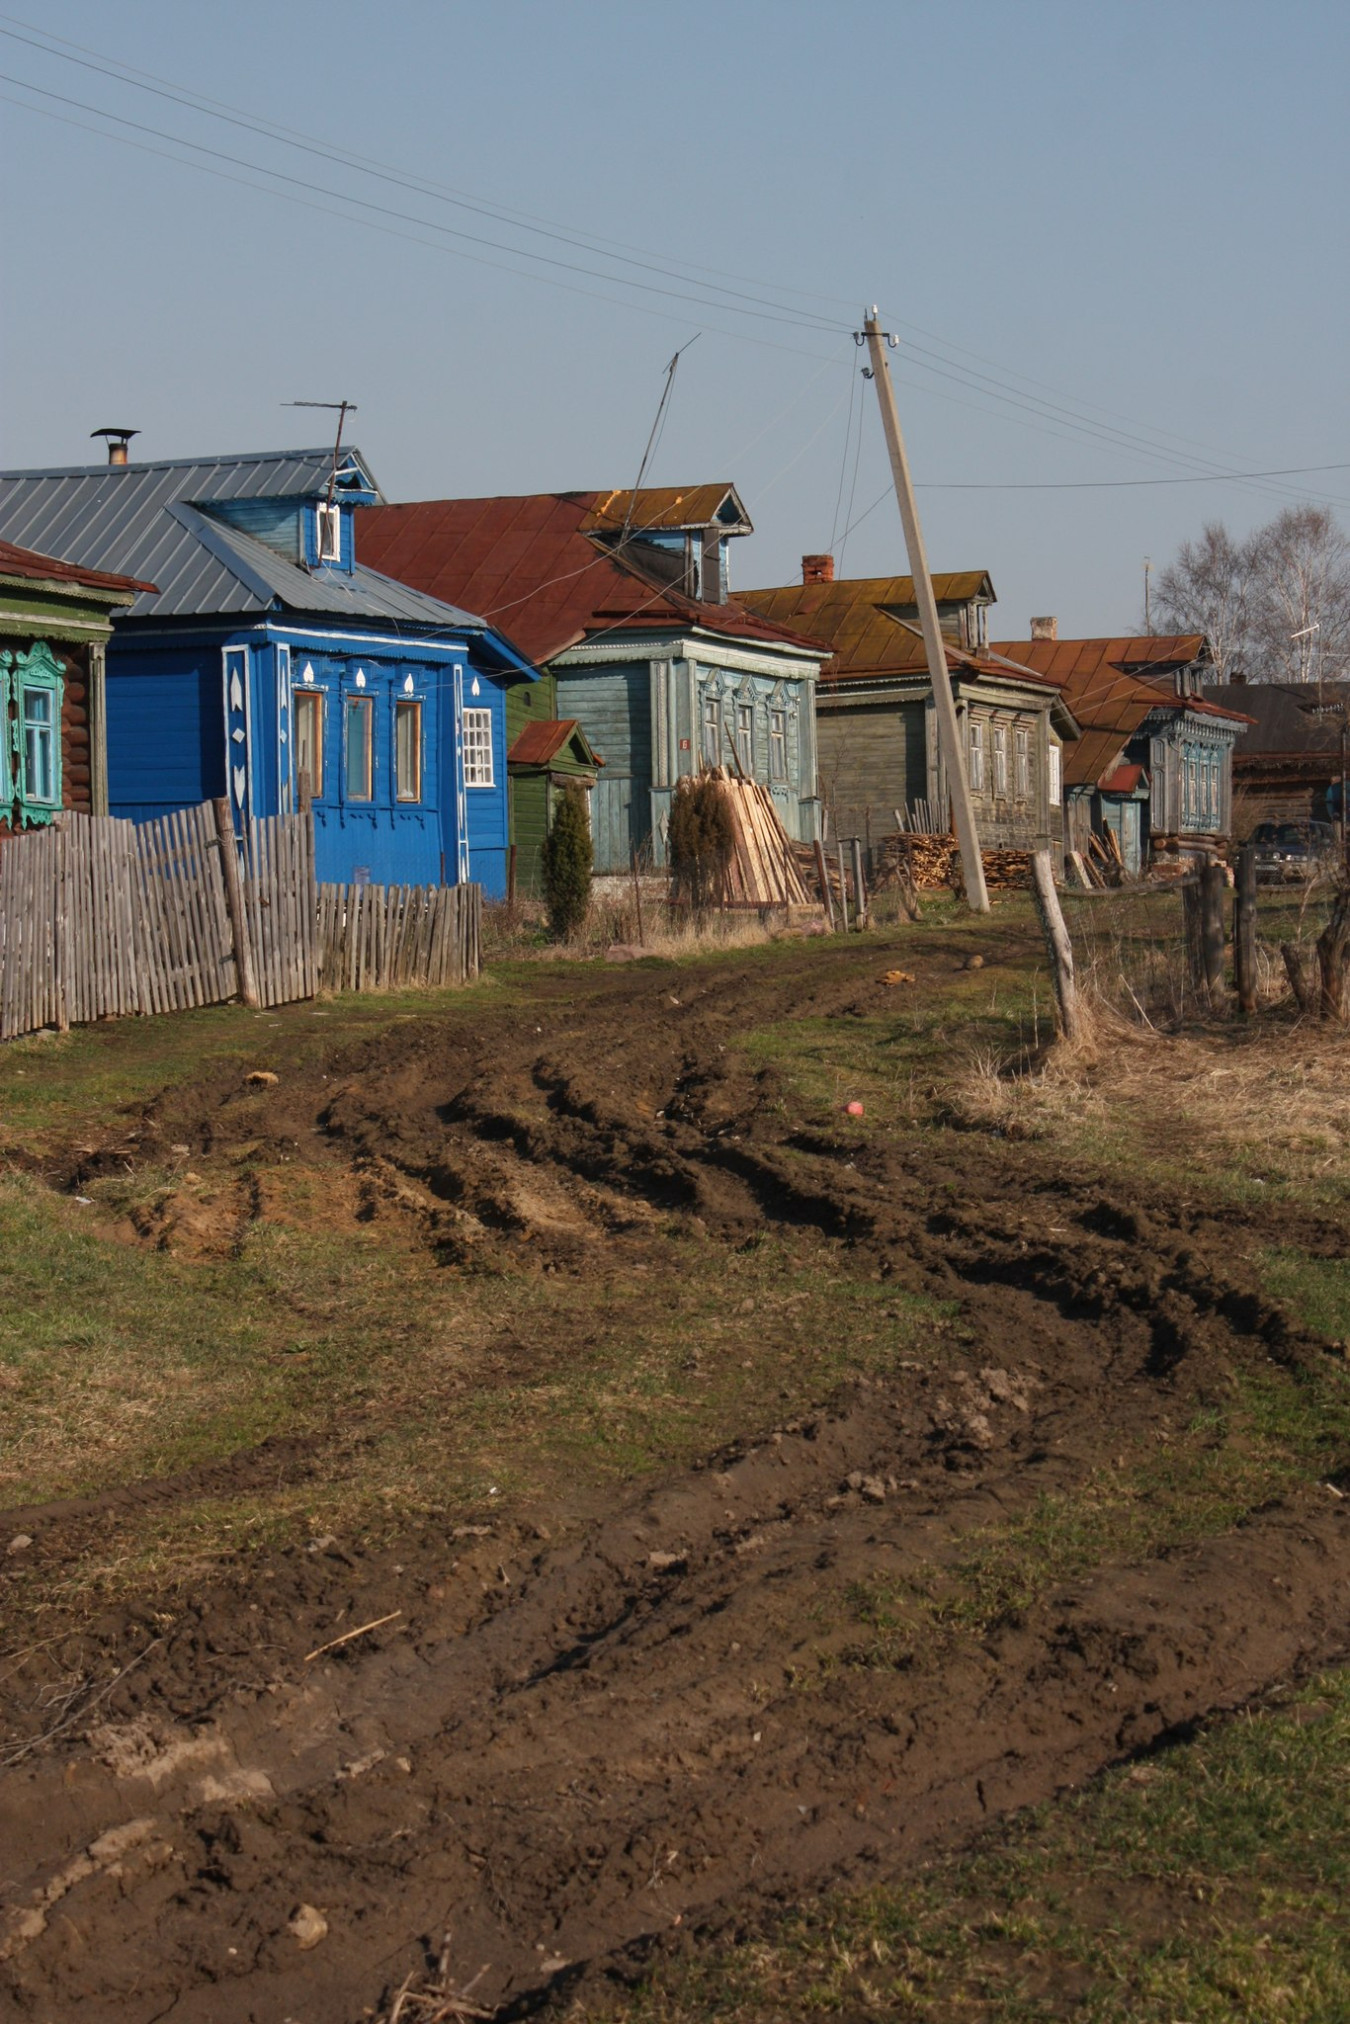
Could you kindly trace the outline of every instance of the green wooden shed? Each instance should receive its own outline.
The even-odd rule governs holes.
[[[603,760],[595,753],[577,719],[534,719],[524,723],[508,749],[511,833],[514,857],[514,895],[521,898],[542,897],[542,848],[552,822],[558,796],[570,786],[579,786],[585,791],[587,806]]]

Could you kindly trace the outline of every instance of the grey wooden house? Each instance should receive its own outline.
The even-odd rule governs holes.
[[[634,854],[663,865],[668,816],[676,782],[705,763],[735,766],[765,784],[789,836],[811,842],[818,835],[816,681],[830,648],[728,597],[728,542],[753,530],[734,486],[710,486],[439,501],[375,508],[363,519],[363,552],[383,573],[430,595],[474,597],[511,639],[554,680],[558,718],[577,721],[602,765],[591,796],[597,872],[627,872]]]
[[[859,836],[870,846],[897,828],[897,816],[911,827],[947,826],[949,792],[937,734],[936,713],[911,578],[836,579],[830,556],[804,556],[801,584],[738,593],[739,601],[763,618],[817,638],[832,654],[817,691],[820,792],[832,836]],[[987,572],[967,571],[933,577],[973,799],[983,841],[994,847],[1057,847],[1061,839],[1063,748],[1079,728],[1056,683],[987,650],[987,611],[995,595]]]

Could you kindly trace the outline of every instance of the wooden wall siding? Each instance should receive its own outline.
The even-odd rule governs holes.
[[[557,683],[554,675],[544,672],[538,681],[521,680],[508,685],[505,690],[505,737],[508,751],[522,730],[530,723],[555,720],[560,714],[557,704]]]
[[[821,793],[830,815],[831,836],[879,837],[895,829],[894,809],[908,807],[928,793],[923,704],[888,701],[819,709],[816,728]]]
[[[628,872],[633,849],[646,850],[651,836],[652,733],[649,662],[577,670],[557,670],[558,714],[580,721],[592,746],[605,761],[592,798],[595,870],[600,873]]]
[[[548,776],[541,772],[514,775],[511,782],[512,808],[512,835],[516,852],[515,869],[515,890],[519,898],[537,898],[542,892],[542,851],[548,828],[550,793]]]
[[[330,990],[382,990],[463,985],[479,975],[481,966],[481,886],[470,884],[453,887],[388,887],[322,886],[318,888],[317,924],[318,982]]]
[[[62,801],[65,809],[92,812],[92,770],[87,677],[84,669],[71,654],[66,653],[60,728]]]

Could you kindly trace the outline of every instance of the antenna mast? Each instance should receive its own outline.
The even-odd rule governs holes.
[[[331,511],[334,501],[342,438],[347,414],[357,412],[357,404],[346,400],[337,402],[309,400],[297,400],[283,404],[290,406],[335,411],[338,415],[338,422],[327,494],[327,506]]]

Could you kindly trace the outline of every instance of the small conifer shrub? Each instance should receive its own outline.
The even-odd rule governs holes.
[[[543,848],[542,868],[549,929],[555,940],[565,941],[584,924],[590,905],[593,862],[593,847],[585,791],[579,786],[567,786],[559,798]]]
[[[722,898],[724,875],[734,847],[734,832],[731,813],[719,782],[707,773],[680,779],[672,803],[668,835],[668,848],[676,897],[701,913]]]

